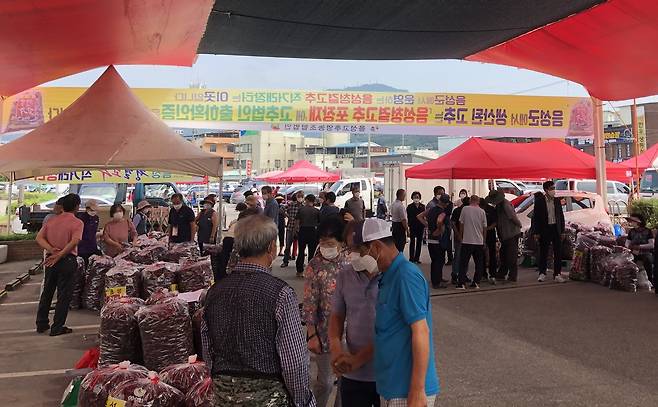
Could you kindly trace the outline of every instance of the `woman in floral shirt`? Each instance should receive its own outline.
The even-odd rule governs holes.
[[[331,366],[331,358],[328,340],[328,332],[329,320],[332,307],[332,299],[336,285],[336,276],[347,262],[343,241],[344,222],[337,216],[323,218],[318,228],[319,244],[319,251],[309,263],[305,271],[304,297],[303,302],[303,317],[306,323],[308,347],[310,351],[314,353],[318,368],[318,374],[313,390],[316,397],[318,407],[325,407],[333,387],[334,378]]]

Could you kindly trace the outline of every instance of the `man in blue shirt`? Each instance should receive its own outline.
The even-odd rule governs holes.
[[[377,391],[381,397],[383,406],[432,406],[440,389],[435,366],[431,324],[432,318],[428,284],[420,270],[406,259],[397,249],[388,223],[378,218],[369,218],[350,229],[352,234],[347,240],[352,242],[350,260],[355,270],[365,270],[372,274],[378,270],[382,273],[380,281],[376,309],[375,332],[375,351],[374,362]]]

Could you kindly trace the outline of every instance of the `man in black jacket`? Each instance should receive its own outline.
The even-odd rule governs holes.
[[[534,194],[534,210],[532,220],[531,229],[534,239],[539,242],[539,276],[538,281],[542,282],[546,280],[548,246],[552,243],[554,262],[554,278],[556,282],[566,282],[566,280],[561,274],[561,248],[564,237],[565,224],[564,215],[560,199],[555,199],[555,185],[553,181],[547,181],[543,183],[544,193],[538,192]]]

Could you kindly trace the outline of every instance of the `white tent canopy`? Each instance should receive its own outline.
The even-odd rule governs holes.
[[[21,179],[78,169],[136,169],[169,171],[180,174],[221,176],[221,158],[203,151],[174,132],[138,100],[114,68],[110,66],[96,82],[78,99],[58,116],[33,131],[18,139],[0,147],[0,172],[14,179]]]

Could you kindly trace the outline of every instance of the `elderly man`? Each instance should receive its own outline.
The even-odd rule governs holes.
[[[352,198],[346,202],[344,207],[347,211],[352,217],[356,221],[362,221],[365,217],[365,204],[361,196],[360,188],[357,182],[351,189],[352,194]]]
[[[376,387],[383,406],[432,406],[439,391],[439,384],[435,366],[431,324],[432,318],[428,284],[420,270],[406,259],[397,249],[388,222],[375,218],[369,218],[355,227],[348,241],[352,241],[350,261],[354,270],[363,270],[371,274],[378,271],[383,274],[380,280],[376,309],[374,356]]]
[[[210,289],[207,295],[202,330],[204,360],[208,362],[213,378],[218,405],[317,406],[309,385],[309,355],[302,331],[298,301],[293,289],[285,282],[271,275],[271,265],[277,254],[276,242],[278,231],[271,219],[263,215],[253,215],[238,221],[235,230],[235,242],[240,258],[232,273]]]
[[[494,205],[497,213],[497,219],[496,228],[501,244],[500,252],[501,264],[496,277],[499,280],[506,280],[510,282],[516,282],[518,271],[518,242],[521,235],[521,223],[517,216],[513,207],[509,201],[505,199],[504,193],[498,190],[490,191],[487,201]]]
[[[275,224],[278,224],[279,212],[279,205],[276,200],[271,186],[263,186],[261,189],[261,194],[262,198],[265,203],[264,211],[264,215],[272,219]]]

